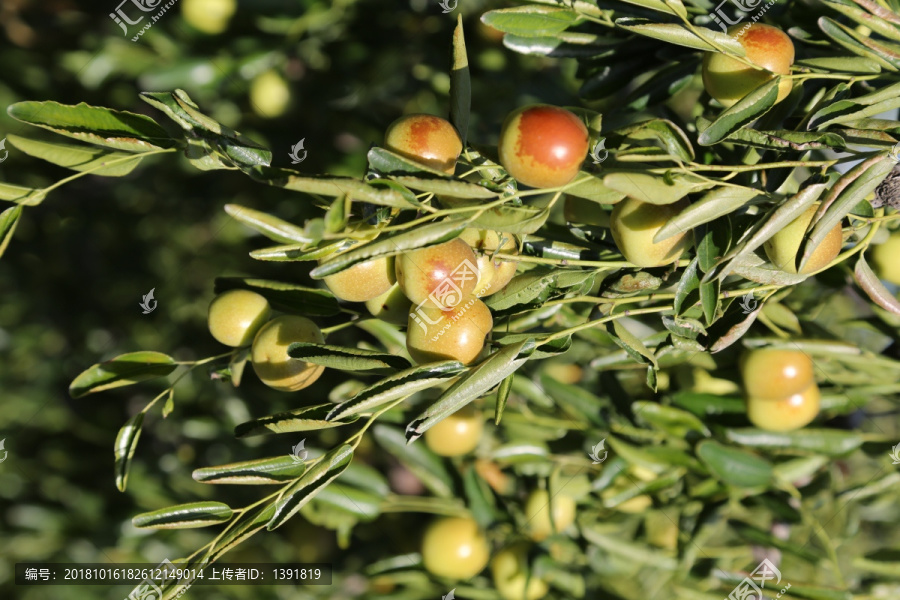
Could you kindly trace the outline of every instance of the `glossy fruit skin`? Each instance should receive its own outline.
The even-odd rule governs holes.
[[[531,538],[536,541],[542,541],[553,533],[562,531],[569,527],[575,520],[576,504],[575,500],[562,492],[555,494],[551,499],[547,490],[535,490],[529,495],[525,508],[525,513]],[[553,521],[551,524],[551,504],[552,508]]]
[[[493,327],[493,321],[490,311],[482,301],[472,296],[467,296],[462,303],[450,311],[422,308],[417,310],[414,306],[409,315],[406,343],[409,354],[418,364],[447,360],[456,360],[468,365],[475,360],[483,349],[486,337]]]
[[[573,113],[562,108],[540,104],[519,108],[508,115],[502,127],[498,148],[500,162],[510,175],[523,184],[537,188],[551,188],[565,185],[577,175],[587,155],[589,147],[589,133],[583,121]]]
[[[401,325],[406,325],[411,308],[411,302],[403,293],[398,283],[394,283],[385,293],[369,300],[365,304],[371,315],[385,322]]]
[[[477,446],[481,438],[484,428],[484,419],[481,413],[472,406],[468,405],[445,418],[427,430],[424,435],[425,442],[428,448],[440,456],[449,457],[465,455],[473,451]]]
[[[617,246],[627,261],[639,267],[646,268],[657,267],[670,264],[678,259],[689,244],[688,232],[675,235],[657,243],[653,243],[654,235],[670,220],[690,204],[687,199],[682,199],[672,204],[664,205],[656,205],[645,203],[633,198],[627,198],[614,206],[610,219],[611,232]]]
[[[895,285],[900,285],[900,233],[894,233],[886,242],[873,247],[872,252],[872,262],[874,269],[880,278]]]
[[[501,291],[516,274],[518,263],[514,261],[496,260],[491,260],[491,256],[498,251],[508,254],[518,254],[517,244],[512,234],[469,228],[460,233],[460,239],[464,240],[476,253],[479,278],[473,294],[479,297],[485,297]]]
[[[226,30],[229,22],[236,10],[237,0],[182,0],[181,5],[182,15],[186,22],[199,31],[211,35],[219,34]]]
[[[395,258],[395,271],[396,279],[404,293],[416,308],[421,302],[424,308],[447,309],[462,303],[462,298],[473,294],[477,285],[478,275],[477,258],[471,247],[461,239],[457,238],[443,244],[406,252]]]
[[[549,588],[545,581],[537,577],[532,573],[528,580],[527,565],[529,545],[519,542],[510,545],[497,553],[491,561],[491,568],[494,585],[501,597],[505,600],[537,600],[548,594]]]
[[[788,273],[797,274],[798,253],[808,227],[818,209],[819,204],[815,203],[802,214],[778,232],[764,244],[766,254],[771,262],[779,269]],[[841,225],[839,223],[829,232],[813,253],[805,266],[798,273],[803,274],[809,274],[824,268],[834,260],[840,252],[843,242]]]
[[[469,518],[445,517],[432,522],[425,532],[422,545],[422,556],[424,568],[434,575],[459,580],[467,580],[481,572],[488,563],[490,549],[486,537],[475,521]]]
[[[821,393],[816,383],[812,383],[800,392],[788,395],[778,399],[764,399],[752,397],[747,398],[747,411],[748,419],[757,427],[767,431],[780,432],[796,430],[805,426],[814,420],[820,410]]]
[[[262,327],[254,339],[250,356],[254,370],[261,381],[268,386],[279,391],[295,391],[303,389],[315,382],[322,374],[324,367],[288,357],[287,350],[290,344],[297,342],[324,344],[324,337],[318,326],[311,320],[300,316],[284,315],[271,320]]]
[[[208,325],[210,333],[219,342],[232,347],[240,347],[250,345],[259,330],[269,319],[271,311],[268,301],[262,295],[246,290],[231,290],[216,296],[210,304],[208,312]]]
[[[385,136],[385,148],[435,170],[453,174],[455,170],[456,162],[462,150],[462,141],[456,129],[449,121],[432,115],[422,114],[414,114],[400,117],[387,128]]]
[[[598,203],[585,199],[567,195],[564,201],[564,217],[567,222],[587,225],[609,227],[610,215]]]
[[[284,114],[290,103],[291,97],[290,87],[277,71],[270,70],[259,75],[252,81],[250,89],[250,101],[251,107],[256,114],[264,118],[276,118]]]
[[[384,257],[358,263],[350,268],[324,278],[325,284],[332,293],[340,299],[352,302],[365,302],[386,293],[396,281],[394,261],[393,257]],[[320,264],[331,257],[319,260]]]
[[[814,369],[812,359],[804,352],[793,350],[771,349],[758,349],[744,354],[741,358],[740,368],[746,396],[750,398],[771,399],[780,399],[801,392],[814,382]]]
[[[778,28],[758,23],[750,25],[738,39],[745,51],[747,60],[772,72],[754,69],[737,60],[719,52],[708,52],[704,55],[702,67],[702,78],[706,91],[726,107],[730,107],[753,90],[774,77],[773,73],[781,75],[788,75],[794,60],[794,47],[790,38]],[[791,80],[783,78],[778,87],[777,103],[783,100],[790,94],[792,85]],[[728,35],[733,37],[744,28],[744,23],[728,28]]]

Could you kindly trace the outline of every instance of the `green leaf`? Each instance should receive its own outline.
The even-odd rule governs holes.
[[[655,368],[659,367],[657,359],[653,352],[649,350],[641,340],[627,329],[624,325],[617,320],[607,323],[608,330],[614,342],[628,353],[634,359],[645,364],[649,363]]]
[[[764,197],[763,192],[752,188],[740,187],[719,187],[708,192],[698,201],[688,206],[678,215],[667,222],[655,235],[653,241],[657,243],[733,212],[750,203],[755,199]]]
[[[724,111],[705,129],[698,135],[698,144],[705,146],[713,145],[725,139],[742,127],[755,120],[770,109],[774,105],[778,95],[778,87],[781,80],[780,76],[777,76],[755,89],[729,108]]]
[[[412,367],[389,376],[363,389],[350,399],[334,407],[328,414],[326,419],[335,420],[369,411],[392,401],[441,384],[455,377],[467,368],[459,361],[446,361]]]
[[[727,137],[728,141],[742,142],[749,146],[766,149],[805,151],[809,150],[832,149],[842,150],[846,148],[847,142],[841,135],[830,131],[816,132],[792,131],[788,130],[760,131],[747,127],[743,127]]]
[[[602,177],[581,170],[574,181],[584,181],[573,186],[566,191],[567,195],[592,201],[601,204],[614,204],[625,198],[625,194],[619,191],[613,189],[605,185]]]
[[[94,107],[83,103],[73,106],[50,101],[39,102],[29,101],[16,103],[8,107],[7,111],[10,116],[22,122],[44,128],[68,137],[77,139],[88,143],[131,152],[146,152],[174,146],[174,140],[152,119],[143,115],[99,107]]]
[[[30,188],[6,183],[0,182],[0,200],[11,201],[21,205],[36,205],[41,203],[45,197],[45,192],[41,189]]]
[[[535,233],[544,225],[550,214],[548,209],[524,205],[526,206],[498,206],[485,211],[472,221],[472,226],[482,229],[519,235]]]
[[[632,404],[632,408],[636,417],[652,426],[678,438],[687,438],[691,432],[696,432],[708,437],[710,432],[700,419],[688,412],[674,407],[662,405],[655,402],[637,401]]]
[[[69,392],[72,398],[79,398],[88,394],[119,387],[131,385],[146,380],[167,376],[177,368],[176,362],[169,356],[158,352],[146,351],[141,351],[118,356],[108,361],[94,365],[77,376],[70,385]]]
[[[880,15],[875,15],[861,9],[850,2],[842,0],[824,0],[825,4],[831,8],[849,17],[865,27],[893,40],[900,41],[900,29],[896,25],[898,24],[896,15],[884,10]],[[888,22],[888,18],[892,18],[893,25]]]
[[[684,24],[666,23],[655,23],[645,19],[628,17],[616,19],[615,24],[619,27],[637,34],[677,45],[705,51],[716,51],[715,47],[691,31]],[[739,41],[726,34],[701,27],[696,27],[705,37],[724,49],[730,54],[744,57],[745,53]]]
[[[444,498],[451,498],[455,496],[453,480],[442,459],[435,454],[424,444],[418,444],[408,445],[403,433],[394,427],[378,424],[373,429],[373,436],[377,443],[387,452],[393,456],[420,480],[424,486],[437,496]]]
[[[546,373],[542,373],[540,380],[543,389],[562,409],[576,417],[581,421],[586,421],[599,428],[608,428],[609,424],[605,418],[601,416],[600,408],[610,405],[608,401],[602,400],[594,394],[580,386],[557,381]]]
[[[93,175],[114,177],[128,175],[140,162],[142,157],[138,154],[108,150],[92,146],[85,146],[60,142],[51,143],[10,134],[8,138],[11,144],[26,154],[79,172],[92,171]]]
[[[609,188],[646,203],[657,205],[664,205],[673,204],[688,194],[713,187],[715,183],[692,174],[673,173],[668,176],[662,176],[640,171],[628,171],[622,170],[610,172],[603,177],[603,183]]]
[[[482,22],[502,32],[528,37],[550,35],[559,33],[580,22],[581,18],[573,11],[567,9],[542,6],[527,5],[516,7],[489,11],[483,14],[481,18]]]
[[[655,140],[659,142],[662,148],[668,155],[676,157],[685,162],[694,161],[695,153],[688,137],[681,128],[668,119],[652,119],[636,123],[616,130],[615,134],[621,135],[630,140]]]
[[[320,491],[316,497],[315,502],[327,505],[331,508],[348,513],[360,520],[366,522],[376,519],[380,515],[383,497],[374,493],[339,483],[333,483]],[[341,481],[345,481],[347,477],[343,477]]]
[[[2,257],[11,240],[14,233],[23,209],[21,206],[13,206],[0,213],[0,257]]]
[[[282,525],[344,471],[349,465],[353,457],[353,446],[346,444],[330,451],[320,458],[318,462],[299,479],[281,494],[275,504],[275,511],[267,526],[268,531],[272,531]]]
[[[193,471],[192,477],[197,482],[213,484],[243,484],[247,485],[272,484],[292,480],[302,475],[306,468],[304,462],[295,460],[294,456],[286,455],[197,469]]]
[[[452,240],[459,236],[460,232],[468,226],[467,221],[460,219],[452,219],[430,223],[405,232],[384,236],[358,246],[334,258],[323,263],[310,272],[310,276],[317,280],[344,270],[360,262],[375,258],[399,255],[410,250],[441,244]]]
[[[481,527],[485,529],[498,519],[495,497],[489,485],[478,473],[473,464],[469,465],[463,473],[463,487],[466,499],[466,505],[471,513],[473,518]]]
[[[308,244],[313,242],[312,238],[308,236],[303,228],[299,227],[266,213],[235,204],[226,204],[224,208],[227,214],[236,220],[275,241],[285,243],[295,243]]]
[[[288,355],[294,358],[329,368],[352,372],[361,371],[390,372],[410,368],[410,363],[402,357],[371,350],[302,342],[294,342],[288,348]]]
[[[211,564],[224,554],[262,529],[271,519],[275,512],[275,504],[270,504],[255,510],[249,510],[240,514],[226,531],[222,533],[222,537],[217,539],[212,549],[210,549],[207,564]]]
[[[227,504],[211,501],[204,501],[177,505],[137,515],[132,519],[134,526],[141,528],[166,529],[179,529],[205,527],[222,523],[229,521],[233,515],[233,511]]]
[[[471,105],[471,77],[468,62],[463,25],[462,15],[458,14],[457,23],[453,33],[452,56],[450,94],[450,120],[459,132],[464,148],[467,141],[467,134]]]
[[[754,488],[768,485],[772,479],[773,474],[771,464],[759,457],[740,450],[725,446],[712,440],[707,440],[698,444],[696,452],[701,461],[709,468],[712,474],[725,483],[732,486],[744,488]]]
[[[401,209],[417,208],[418,204],[413,204],[398,190],[388,187],[379,188],[354,178],[326,175],[304,176],[293,170],[259,166],[247,171],[251,178],[269,185],[295,191],[331,197],[349,196],[352,200]]]
[[[326,403],[299,408],[242,423],[235,427],[235,436],[240,437],[272,433],[278,434],[305,431],[311,431],[336,427],[354,422],[358,419],[358,415],[352,415],[344,419],[327,420],[327,415],[334,405],[330,403]]]
[[[536,348],[533,337],[500,349],[471,370],[448,389],[435,403],[409,423],[406,430],[406,437],[409,442],[414,441],[435,424],[495,387],[504,379],[515,371],[530,358]]]
[[[887,43],[877,41],[827,17],[822,16],[817,21],[820,28],[827,36],[845,48],[858,55],[872,59],[888,70],[896,72],[900,66],[900,54]]]
[[[306,243],[285,245],[265,248],[256,250],[250,252],[250,256],[256,260],[282,262],[289,261],[318,261],[345,249],[347,245],[345,241],[341,241],[323,246],[310,248],[310,244]]]
[[[873,59],[862,57],[851,57],[829,57],[813,58],[796,61],[797,66],[828,71],[844,73],[852,73],[869,74],[880,73],[882,69],[879,63]]]
[[[895,314],[900,315],[900,301],[888,290],[869,266],[861,252],[854,269],[854,279],[860,287],[868,296],[871,300],[884,309]]]
[[[276,310],[303,315],[308,317],[327,316],[332,316],[340,313],[341,309],[336,298],[328,290],[311,288],[289,283],[260,279],[233,277],[220,277],[215,280],[214,290],[216,294],[233,289],[243,289],[253,291],[265,297]]]
[[[699,301],[699,292],[697,292],[700,286],[699,257],[694,257],[685,269],[680,279],[676,288],[673,306],[676,315],[682,315]]]
[[[603,53],[609,49],[597,35],[564,31],[555,35],[541,36],[523,36],[512,34],[506,34],[503,38],[503,45],[511,50],[523,54],[561,58],[586,58],[595,56]]]
[[[815,454],[833,457],[844,456],[860,447],[865,441],[860,433],[855,431],[841,431],[833,429],[804,429],[788,432],[770,432],[752,428],[746,429],[728,429],[725,435],[729,441],[748,447],[795,452],[805,454]]]
[[[128,473],[130,469],[131,461],[135,452],[140,435],[145,412],[140,412],[126,422],[119,431],[116,438],[114,446],[115,460],[115,480],[117,488],[120,492],[124,492],[127,486]]]
[[[495,425],[499,425],[510,393],[515,375],[511,374],[504,379],[500,384],[497,394],[497,399],[495,407],[495,412],[494,421]]]

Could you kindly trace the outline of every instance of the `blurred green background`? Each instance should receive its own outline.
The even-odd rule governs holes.
[[[163,388],[153,382],[72,401],[66,390],[73,377],[90,365],[126,352],[154,349],[187,361],[224,352],[206,331],[205,314],[215,276],[252,275],[315,285],[298,265],[252,262],[247,252],[264,244],[223,212],[225,203],[241,203],[302,225],[309,205],[301,195],[257,184],[235,171],[200,172],[176,154],[147,158],[134,172],[123,178],[83,177],[54,191],[41,206],[27,209],[0,266],[0,436],[9,455],[0,466],[0,597],[24,599],[123,598],[130,586],[28,588],[12,584],[15,562],[151,562],[186,556],[214,536],[205,529],[147,534],[130,525],[133,514],[174,504],[214,497],[237,506],[260,499],[267,488],[207,486],[190,479],[193,468],[290,452],[300,435],[235,440],[232,431],[237,422],[291,408],[287,396],[269,390],[249,375],[238,391],[198,370],[177,385],[174,411],[165,421],[153,410],[146,421],[125,494],[117,491],[113,479],[113,441],[122,424]],[[470,138],[492,144],[509,108],[533,100],[575,105],[574,63],[519,56],[503,49],[497,35],[477,21],[479,14],[501,3],[464,0],[452,14],[443,14],[437,0],[404,2],[289,0],[240,1],[231,19],[213,17],[221,2],[181,0],[135,43],[109,17],[117,1],[5,0],[0,8],[0,107],[24,100],[53,100],[66,104],[85,103],[147,114],[168,126],[166,119],[138,98],[139,92],[185,89],[206,113],[272,149],[274,166],[290,166],[289,149],[302,138],[309,156],[298,168],[305,173],[363,174],[366,152],[392,120],[407,112],[448,113],[450,34],[460,12],[466,25],[473,84],[473,114]],[[427,515],[392,515],[354,529],[352,554],[340,550],[334,532],[296,519],[276,532],[257,535],[225,559],[274,562],[326,561],[348,574],[386,554],[413,550],[413,526]],[[357,598],[365,591],[365,579],[352,575],[320,588],[208,586],[187,593],[187,598]],[[72,172],[27,156],[7,143],[8,157],[0,166],[0,181],[43,188]],[[42,134],[8,117],[0,112],[0,134]],[[341,378],[330,373],[307,392],[324,396]],[[145,316],[137,304],[154,287],[158,308]],[[328,433],[310,435],[306,447],[328,448]],[[197,11],[193,25],[183,12]],[[122,9],[140,15],[129,2]]]

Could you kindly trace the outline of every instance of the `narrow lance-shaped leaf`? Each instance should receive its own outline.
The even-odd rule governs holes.
[[[323,289],[311,288],[284,282],[260,279],[234,277],[216,278],[214,288],[216,294],[233,289],[244,289],[255,292],[265,297],[276,310],[293,313],[297,313],[308,317],[327,316],[332,316],[340,313],[341,308],[337,300],[330,291]]]
[[[110,150],[92,146],[87,146],[58,142],[51,143],[39,140],[26,138],[11,134],[7,136],[11,144],[26,154],[69,169],[80,172],[90,171],[93,175],[114,177],[127,175],[139,164],[142,158],[140,154]]]
[[[564,8],[528,5],[517,7],[493,10],[486,13],[480,18],[484,23],[502,32],[525,36],[539,36],[558,33],[581,21],[576,12]]]
[[[2,257],[11,240],[16,228],[19,219],[23,210],[21,206],[13,206],[0,213],[0,257]]]
[[[208,501],[177,505],[137,515],[131,520],[135,526],[141,528],[166,529],[180,529],[205,527],[229,521],[233,515],[232,509],[226,504],[219,502]]]
[[[281,243],[309,243],[313,241],[306,233],[304,229],[266,213],[235,204],[226,204],[224,208],[227,214],[236,220],[262,234],[268,238]]]
[[[687,207],[678,215],[667,222],[656,234],[653,239],[654,243],[658,243],[673,236],[690,230],[698,226],[712,221],[724,215],[729,214],[750,203],[753,199],[764,196],[762,191],[751,188],[729,186],[714,189],[705,194],[701,199]]]
[[[698,136],[698,144],[705,146],[712,145],[724,139],[745,125],[755,120],[773,106],[777,97],[780,77],[775,77],[751,92],[725,111]]]
[[[132,385],[141,381],[167,376],[177,368],[177,364],[172,357],[158,352],[148,351],[123,354],[108,361],[94,365],[77,376],[70,385],[69,389],[70,395],[74,398],[79,398],[88,394],[118,387]]]
[[[358,419],[358,415],[347,417],[341,420],[327,420],[326,418],[333,405],[329,403],[299,408],[239,424],[235,429],[235,437],[241,437],[271,433],[289,433],[301,431],[313,431],[321,429],[336,427],[354,422]]]
[[[710,439],[700,443],[697,447],[697,455],[716,477],[729,485],[745,488],[765,486],[771,481],[773,473],[771,464],[759,457],[737,449],[723,445]]]
[[[403,357],[371,350],[301,342],[291,343],[288,349],[288,356],[318,365],[345,371],[355,372],[360,371],[389,372],[410,368],[410,363]]]
[[[863,289],[872,301],[882,308],[895,314],[900,315],[900,301],[890,292],[886,288],[868,264],[863,254],[860,254],[854,270],[854,278],[861,289]]]
[[[115,479],[116,485],[119,491],[124,492],[127,485],[127,480],[132,458],[135,452],[140,435],[144,416],[144,412],[140,412],[126,422],[118,432],[114,447],[115,455]]]
[[[349,465],[353,457],[353,447],[349,445],[344,445],[330,451],[320,458],[318,462],[298,480],[282,493],[275,503],[275,511],[267,526],[267,530],[271,531],[282,525],[311,500],[326,486],[339,476]]]
[[[354,178],[327,175],[305,176],[289,169],[258,166],[246,171],[253,179],[272,186],[285,188],[289,190],[332,197],[347,195],[353,200],[397,208],[416,208],[399,191],[389,188],[379,188]]]
[[[464,148],[466,144],[468,125],[471,106],[471,79],[464,34],[462,15],[460,14],[457,19],[457,24],[454,30],[452,45],[451,92],[450,119],[459,132]]]
[[[20,205],[31,206],[40,204],[46,196],[44,190],[15,185],[7,183],[0,182],[0,200],[12,201]]]
[[[304,462],[296,459],[292,454],[283,456],[274,457],[197,469],[191,474],[194,480],[202,483],[219,484],[272,484],[292,480],[302,475],[306,468]]]
[[[498,389],[494,420],[495,425],[499,425],[510,393],[515,375],[511,374],[506,377],[501,383]]]
[[[733,55],[744,56],[745,52],[739,41],[726,34],[701,27],[696,28],[706,39],[700,37],[694,33],[683,24],[669,23],[655,23],[645,19],[628,17],[616,19],[615,23],[619,27],[638,34],[681,46],[707,51],[716,51],[715,47],[706,40],[711,40],[717,45]]]

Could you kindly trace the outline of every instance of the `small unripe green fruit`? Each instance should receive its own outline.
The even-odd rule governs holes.
[[[783,398],[800,392],[814,382],[814,370],[811,358],[802,351],[775,349],[752,350],[742,356],[740,368],[747,398],[774,399]]]
[[[616,245],[627,261],[639,267],[646,268],[664,266],[676,261],[689,244],[688,232],[677,234],[657,243],[653,242],[654,235],[669,221],[689,205],[688,199],[682,199],[672,204],[664,205],[654,205],[629,197],[614,206],[610,219],[611,232]]]
[[[311,320],[300,316],[284,315],[271,320],[262,327],[254,339],[250,357],[254,370],[261,381],[268,386],[279,391],[295,391],[303,389],[315,382],[322,374],[324,367],[289,357],[287,352],[290,345],[297,342],[324,344],[324,337],[318,326]]]
[[[517,542],[499,551],[491,561],[491,569],[495,587],[500,595],[505,600],[537,600],[547,594],[549,590],[547,583],[533,574],[528,579],[527,566],[529,545],[521,542]]]
[[[268,301],[262,295],[246,290],[232,290],[216,296],[210,304],[208,312],[208,325],[210,333],[219,342],[232,347],[240,347],[249,345],[258,331],[269,318],[271,313]]]
[[[798,274],[797,264],[800,258],[798,253],[808,227],[818,209],[819,203],[815,203],[802,214],[778,232],[764,244],[765,251],[770,261],[783,272]],[[803,269],[799,270],[799,274],[809,274],[824,268],[834,260],[840,252],[843,242],[841,226],[839,223],[828,233],[813,253]]]
[[[537,188],[552,188],[568,184],[578,173],[589,149],[589,133],[583,121],[573,113],[560,107],[545,105],[532,105],[517,109],[508,115],[502,127],[498,148],[500,162],[509,174],[521,183]]]
[[[413,308],[409,316],[406,343],[409,354],[419,364],[447,360],[456,360],[468,365],[477,358],[484,346],[486,337],[493,327],[493,321],[490,311],[482,301],[469,295],[462,303],[448,311],[424,308]]]
[[[448,121],[439,117],[425,114],[413,114],[399,118],[388,127],[385,137],[385,147],[390,150],[433,169],[452,174],[454,173],[457,160],[462,150],[462,141],[455,127]]]
[[[515,275],[518,263],[514,261],[492,260],[491,256],[498,251],[507,254],[518,254],[517,246],[513,235],[507,233],[499,234],[495,231],[468,228],[459,236],[476,251],[479,276],[477,286],[473,293],[479,297],[485,297],[501,291]]]
[[[461,239],[457,238],[446,243],[410,251],[397,256],[395,262],[396,279],[405,294],[415,306],[421,305],[426,308],[448,309],[460,303],[463,297],[473,294],[476,288],[479,275],[475,253],[469,245]]]
[[[745,25],[739,24],[728,28],[728,35],[733,37],[743,29],[743,34],[737,38],[745,51],[745,59],[767,70],[758,70],[722,53],[711,51],[705,53],[702,66],[702,78],[706,91],[725,106],[729,107],[758,87],[773,78],[774,74],[789,75],[794,59],[794,46],[788,35],[778,28],[756,22],[744,30]],[[785,99],[790,93],[792,84],[790,79],[784,79],[779,83],[776,103]]]
[[[393,257],[382,257],[358,263],[349,268],[324,278],[325,284],[334,295],[340,299],[352,302],[365,302],[386,293],[396,281],[394,261]],[[319,260],[320,264],[329,258]]]
[[[427,430],[424,435],[425,442],[428,448],[438,455],[448,457],[465,455],[474,450],[480,441],[484,426],[484,420],[482,414],[469,404],[458,411],[445,418]]]
[[[366,302],[366,307],[373,316],[383,321],[399,325],[406,325],[411,307],[411,303],[408,298],[404,295],[399,285],[395,283],[383,294]]]
[[[237,7],[237,0],[182,0],[181,5],[182,15],[186,22],[199,31],[211,35],[219,34],[226,30],[229,22]]]
[[[872,254],[872,258],[874,269],[880,278],[888,282],[896,285],[900,285],[900,234],[894,234],[884,243],[873,247]]]
[[[537,541],[542,541],[555,532],[563,531],[575,521],[576,504],[575,500],[569,496],[561,492],[554,495],[552,500],[547,490],[535,490],[530,494],[525,507],[525,513],[531,538]],[[553,520],[551,524],[551,504]]]
[[[428,527],[423,538],[422,555],[424,568],[434,575],[457,580],[468,580],[482,571],[488,562],[490,549],[485,536],[475,521],[469,518],[448,517],[438,519]]]
[[[768,431],[779,432],[795,430],[805,426],[811,422],[819,412],[821,397],[820,391],[816,383],[812,383],[802,391],[776,399],[767,399],[751,397],[747,398],[747,411],[748,419],[758,428]]]
[[[250,87],[250,99],[251,107],[258,116],[265,118],[276,118],[283,115],[291,101],[291,93],[287,82],[275,71],[270,70],[263,73],[254,78]]]

